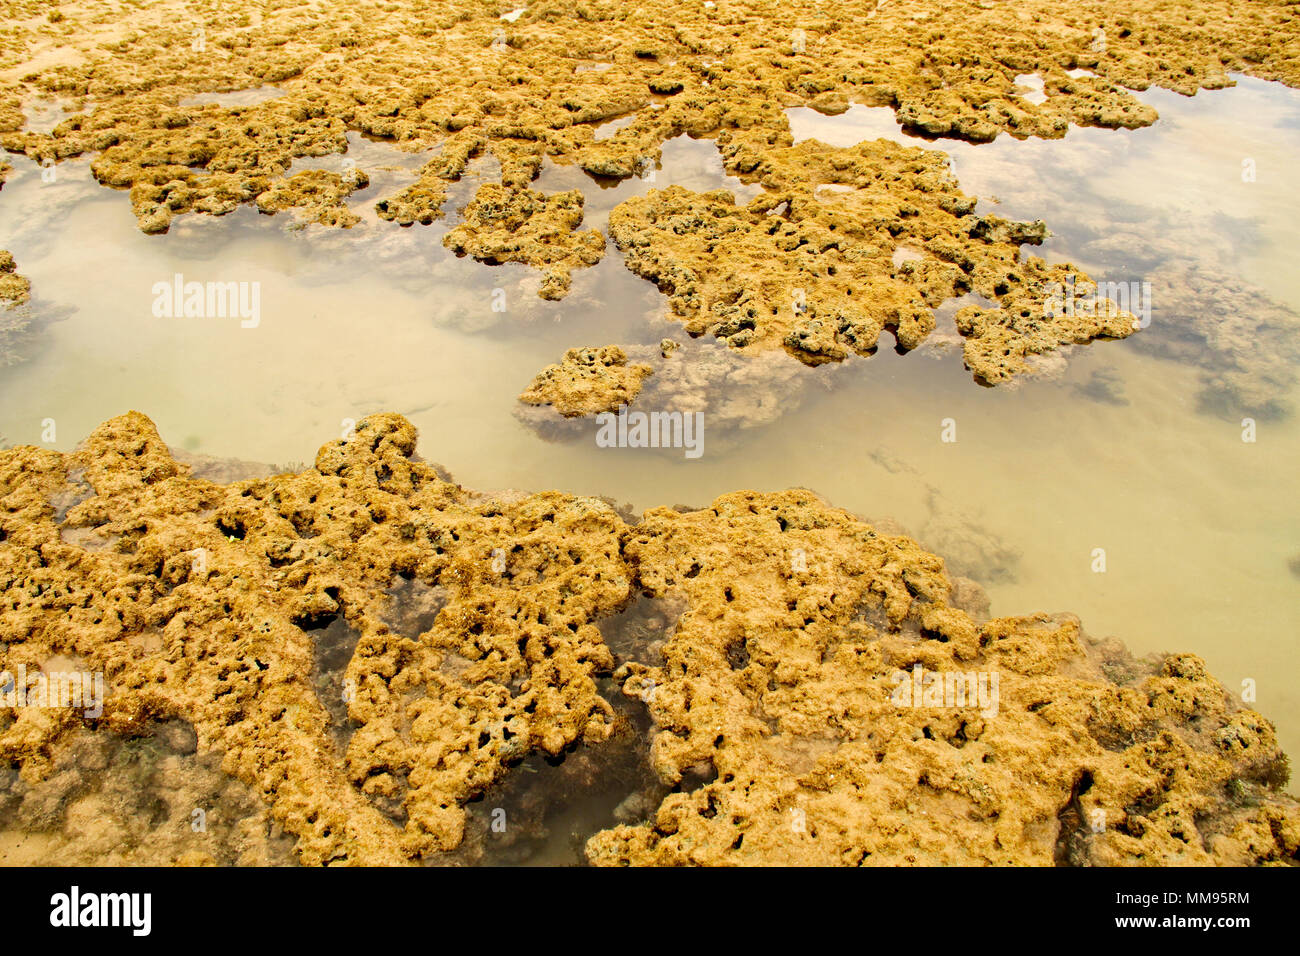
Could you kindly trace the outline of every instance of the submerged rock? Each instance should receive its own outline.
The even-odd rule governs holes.
[[[66,736],[50,773],[37,781],[25,781],[11,770],[0,769],[0,863],[11,866],[48,865],[51,860],[75,866],[188,865],[284,866],[293,864],[293,838],[270,820],[266,807],[251,788],[222,772],[220,752],[197,754],[194,730],[182,720],[143,723],[131,736],[120,736],[79,728]]]
[[[778,350],[749,354],[708,341],[687,338],[685,342],[662,340],[658,346],[630,345],[622,349],[630,362],[654,371],[640,380],[640,390],[628,403],[632,408],[652,412],[703,413],[708,423],[709,446],[714,452],[736,446],[746,431],[763,428],[800,407],[808,396],[832,388],[838,379],[824,373],[814,378],[811,370]],[[599,427],[588,417],[561,418],[552,408],[520,403],[514,416],[547,441],[591,440]],[[837,366],[824,372],[850,372]]]

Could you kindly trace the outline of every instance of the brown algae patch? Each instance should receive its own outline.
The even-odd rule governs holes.
[[[623,824],[596,834],[585,849],[592,862],[1023,863],[1244,863],[1293,861],[1300,846],[1300,808],[1280,791],[1288,770],[1268,720],[1236,704],[1192,655],[1136,662],[1117,645],[1089,642],[1071,617],[1038,615],[982,621],[980,596],[909,538],[884,533],[804,491],[731,493],[701,510],[654,509],[630,525],[605,501],[556,493],[474,496],[414,456],[416,430],[397,414],[366,417],[350,439],[328,442],[305,471],[215,485],[176,462],[146,417],[134,412],[104,423],[72,454],[26,446],[0,451],[1,670],[65,656],[105,675],[103,714],[19,706],[0,708],[0,755],[30,789],[58,774],[89,731],[136,739],[160,721],[188,721],[196,755],[210,755],[268,808],[241,860],[275,857],[266,842],[282,829],[304,864],[434,862],[483,832],[467,828],[466,807],[535,755],[593,754],[629,729],[600,691],[610,674],[649,710],[654,788],[633,780]],[[890,694],[917,666],[929,673],[998,675],[996,707],[901,706]],[[642,595],[647,624],[628,645],[626,611]],[[77,528],[107,545],[89,550],[63,536]],[[175,852],[202,861],[201,848],[176,845]]]
[[[544,368],[518,399],[527,405],[549,405],[565,417],[587,416],[607,411],[616,411],[620,405],[630,404],[640,392],[643,380],[653,373],[652,367],[644,364],[629,364],[625,352],[616,345],[596,348],[574,348],[566,352],[561,363]]]

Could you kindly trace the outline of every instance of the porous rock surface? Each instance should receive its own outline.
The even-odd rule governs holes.
[[[345,199],[352,193],[369,185],[369,178],[364,172],[354,169],[342,174],[324,170],[314,169],[300,172],[272,184],[270,188],[258,196],[256,202],[259,211],[268,214],[289,210],[295,211],[299,222],[331,226],[350,227],[360,221],[360,217],[346,207]]]
[[[619,724],[596,682],[617,666],[601,628],[638,595],[669,600],[680,612],[655,655],[623,660],[615,676],[652,717],[651,764],[669,793],[647,818],[595,834],[586,847],[593,863],[1248,863],[1294,861],[1300,841],[1297,803],[1279,792],[1288,772],[1269,721],[1237,704],[1190,654],[1136,662],[1117,645],[1088,642],[1072,617],[1037,615],[984,621],[967,581],[955,588],[940,558],[799,491],[727,494],[702,510],[653,509],[631,526],[603,500],[553,493],[476,496],[415,457],[416,430],[397,414],[364,418],[350,439],[326,443],[309,470],[215,485],[174,460],[147,417],[133,412],[105,422],[72,454],[22,446],[0,452],[0,670],[69,658],[104,674],[109,693],[100,719],[64,709],[10,707],[0,712],[0,756],[29,789],[61,772],[60,755],[91,731],[133,739],[177,718],[192,724],[194,753],[218,755],[221,768],[266,803],[269,822],[294,838],[304,864],[430,861],[465,838],[465,804],[532,752],[558,757],[578,744],[599,748]],[[919,664],[931,671],[995,671],[1001,678],[997,715],[941,706],[898,707],[888,699],[893,674]],[[266,835],[248,834],[250,858],[273,853]],[[172,843],[180,862],[207,862],[201,851]]]
[[[569,292],[572,268],[593,266],[604,256],[605,240],[598,230],[577,231],[583,219],[583,197],[577,190],[548,195],[525,188],[511,188],[495,183],[485,183],[464,210],[463,221],[445,235],[444,244],[458,255],[468,254],[477,260],[489,263],[521,262],[540,267],[544,273],[539,293],[543,299],[562,299]]]
[[[654,509],[633,529],[623,550],[645,593],[676,593],[689,604],[656,667],[624,664],[625,692],[643,696],[658,727],[651,754],[660,777],[675,782],[687,768],[708,764],[715,779],[689,793],[670,794],[649,823],[601,832],[587,844],[596,863],[1009,864],[1190,864],[1294,860],[1300,834],[1294,800],[1263,795],[1286,772],[1268,721],[1237,706],[1194,655],[1173,655],[1155,666],[1132,660],[1117,643],[1094,644],[1083,637],[1077,618],[1042,614],[983,621],[948,602],[954,593],[941,561],[906,538],[884,535],[804,491],[768,495],[738,491],[692,514]],[[895,674],[918,665],[931,672],[997,672],[1001,699],[995,717],[971,708],[896,706],[890,699]]]
[[[538,374],[519,398],[526,405],[548,405],[567,418],[618,410],[619,405],[629,405],[640,392],[643,380],[653,373],[652,367],[644,364],[628,364],[627,354],[617,346],[568,349],[560,364],[548,366]]]
[[[723,133],[718,139],[727,169],[760,177],[766,191],[742,208],[726,190],[697,193],[675,186],[624,202],[611,213],[610,228],[630,270],[657,282],[691,334],[711,333],[737,347],[782,347],[809,365],[875,352],[881,332],[889,329],[903,349],[916,348],[935,329],[934,309],[947,299],[973,292],[1000,303],[995,310],[963,309],[958,318],[967,366],[985,383],[996,383],[1028,369],[1028,357],[1099,337],[1122,338],[1135,331],[1135,318],[1127,312],[1068,310],[1055,307],[1063,289],[1083,289],[1089,278],[1068,265],[1047,265],[1040,257],[1020,257],[1021,245],[1039,243],[1047,234],[1043,223],[1019,223],[974,214],[975,202],[957,189],[944,154],[881,140],[838,149],[810,140],[791,147],[789,134]]]
[[[499,195],[483,193],[451,243],[486,262],[524,261],[544,270],[543,296],[564,296],[572,268],[600,259],[599,235],[580,231],[580,202],[539,196],[527,188],[547,160],[620,179],[654,167],[666,139],[680,135],[743,140],[745,156],[728,159],[747,182],[788,149],[787,107],[808,106],[834,115],[854,103],[892,108],[905,129],[925,135],[985,142],[999,135],[1061,137],[1071,124],[1136,129],[1157,119],[1130,91],[1160,86],[1186,94],[1229,86],[1234,71],[1295,85],[1300,81],[1295,5],[1284,0],[1213,0],[1191,7],[1162,0],[958,0],[862,3],[834,0],[803,8],[775,0],[744,0],[710,5],[684,0],[634,6],[607,0],[546,0],[505,21],[500,4],[483,0],[217,2],[210,0],[68,1],[46,17],[32,0],[3,0],[0,42],[0,146],[39,162],[95,153],[92,170],[102,184],[127,191],[142,230],[161,234],[178,214],[227,214],[246,202],[276,212],[302,204],[312,221],[344,226],[352,223],[335,183],[320,175],[283,183],[295,159],[346,152],[349,131],[413,151],[438,150],[415,182],[376,203],[381,217],[406,225],[438,218],[447,190],[475,156],[492,157],[500,168]],[[855,264],[835,282],[818,272],[816,314],[788,323],[740,313],[710,320],[733,343],[782,344],[807,361],[827,361],[871,347],[877,327],[898,329],[902,346],[924,334],[930,298],[984,260],[970,258],[969,216],[924,217],[948,233],[929,236],[929,259],[916,277],[890,273],[865,241],[831,249],[805,196],[782,223],[755,220],[774,207],[727,211],[722,197],[673,194],[633,207],[637,220],[664,205],[691,218],[719,213],[738,249],[775,256],[761,299],[785,302],[799,273],[846,258]],[[1028,266],[997,311],[968,314],[967,363],[990,384],[1022,370],[1026,354],[1117,332],[1117,323],[1044,324],[1033,308],[1048,277]],[[909,218],[917,199],[906,176],[831,203]],[[700,294],[720,296],[694,304],[687,320],[729,309],[746,290],[726,274],[697,276]],[[687,266],[716,235],[708,220],[687,227],[676,250],[653,255],[664,266]],[[29,128],[23,106],[35,97],[55,98],[67,114],[49,133]],[[259,102],[193,104],[189,96],[266,89],[278,94]],[[818,169],[842,163],[844,153],[814,144],[795,155]],[[894,150],[867,145],[860,159],[896,167]],[[1042,81],[1043,100],[1033,103],[1017,80],[1030,73]],[[1019,240],[993,229],[983,237],[1002,254]],[[857,287],[852,308],[842,301],[849,276],[882,284]],[[607,138],[596,139],[596,126],[617,117],[630,120]],[[544,235],[535,233],[521,209],[545,219]]]
[[[16,272],[16,264],[14,258],[8,251],[0,250],[0,304],[7,306],[22,304],[30,298],[31,281]]]

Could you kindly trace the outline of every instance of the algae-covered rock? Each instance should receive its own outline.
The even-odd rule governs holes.
[[[360,170],[352,169],[342,174],[323,170],[307,170],[273,183],[269,189],[259,195],[256,200],[259,211],[268,214],[289,210],[297,211],[300,222],[347,227],[354,225],[361,219],[348,209],[345,202],[346,197],[356,190],[365,188],[369,183],[368,176]]]
[[[376,209],[380,218],[403,225],[410,225],[417,222],[427,225],[442,214],[442,206],[447,196],[447,184],[460,179],[471,159],[479,155],[486,144],[485,138],[470,129],[451,136],[442,144],[438,155],[423,166],[416,181],[398,193],[376,202]]]
[[[611,212],[610,230],[630,270],[657,283],[691,334],[711,334],[738,348],[783,348],[810,366],[876,351],[881,332],[891,331],[901,349],[916,349],[935,328],[934,309],[945,300],[973,291],[1002,305],[998,310],[967,309],[958,315],[958,329],[966,338],[965,360],[978,379],[993,384],[1028,369],[1027,357],[1101,337],[1122,338],[1136,330],[1135,318],[1127,312],[1056,307],[1064,289],[1085,286],[1089,279],[1068,265],[1048,266],[1039,258],[1021,255],[1021,249],[1046,238],[1046,225],[974,216],[974,202],[957,188],[944,154],[881,140],[839,150],[811,140],[793,147],[744,131],[720,137],[726,168],[759,179],[767,191],[743,207],[725,190],[698,194],[677,185],[629,200]]]
[[[1069,615],[984,619],[977,586],[948,578],[943,559],[799,491],[727,494],[701,510],[656,508],[631,526],[604,500],[554,493],[475,496],[415,457],[416,430],[397,414],[364,418],[350,438],[328,442],[304,471],[215,485],[175,460],[148,419],[135,412],[107,421],[71,454],[24,446],[0,451],[0,671],[33,673],[59,659],[104,676],[101,714],[64,707],[0,706],[0,767],[26,810],[0,800],[0,827],[58,827],[73,859],[120,852],[122,862],[274,862],[281,829],[304,864],[435,861],[465,838],[465,805],[532,752],[557,760],[577,743],[591,749],[627,732],[596,682],[615,671],[624,693],[645,703],[656,726],[647,745],[658,788],[636,785],[620,815],[631,822],[594,835],[586,852],[595,863],[1259,863],[1296,859],[1297,803],[1279,792],[1288,771],[1269,721],[1237,704],[1190,654],[1137,662],[1115,643],[1092,643]],[[142,830],[129,807],[104,815],[82,799],[85,778],[66,771],[93,750],[86,735],[133,739],[178,720],[193,728],[167,746],[199,760],[165,786],[212,795],[214,761],[267,809],[222,848]],[[614,624],[637,594],[675,609],[662,640],[639,652]],[[111,792],[125,794],[149,781],[131,770]],[[900,688],[916,679],[919,693],[901,701]]]
[[[574,348],[566,352],[561,363],[544,368],[518,398],[527,405],[549,405],[565,417],[587,416],[606,411],[616,411],[620,405],[630,405],[640,392],[643,380],[654,372],[650,366],[642,364],[628,364],[626,353],[616,345],[596,348]]]
[[[441,144],[449,148],[445,176],[456,180],[455,153],[489,151],[501,164],[503,186],[526,187],[546,155],[602,176],[631,177],[658,159],[663,142],[682,133],[701,137],[729,129],[785,130],[783,107],[807,104],[833,115],[856,103],[893,107],[905,129],[984,142],[1000,134],[1059,138],[1071,124],[1133,129],[1154,122],[1157,113],[1129,93],[1156,85],[1187,94],[1231,85],[1231,72],[1299,84],[1291,6],[1271,0],[1206,0],[1191,18],[1183,8],[1152,0],[1122,0],[1088,12],[1071,0],[1030,0],[1016,5],[929,0],[864,10],[848,0],[825,0],[812,12],[768,0],[752,0],[721,10],[682,0],[617,17],[576,0],[558,0],[542,15],[504,24],[495,7],[399,7],[367,12],[344,0],[325,0],[308,8],[239,3],[198,15],[181,7],[108,44],[91,0],[62,3],[59,28],[14,15],[2,51],[7,79],[0,87],[0,145],[39,161],[99,152],[93,170],[104,184],[148,192],[178,181],[163,204],[171,213],[228,211],[229,203],[250,203],[298,157],[344,152],[349,129],[412,150]],[[28,129],[21,103],[32,96],[62,98],[65,116],[50,132]],[[396,202],[397,221],[428,221],[441,203],[436,182]],[[197,94],[256,93],[273,83],[275,95],[259,102],[201,103],[186,99]],[[161,229],[160,199],[132,196],[142,227]],[[625,115],[634,121],[609,139],[595,140],[592,125]],[[1041,102],[1029,100],[1018,80],[1029,73],[1041,80]]]
[[[597,864],[1012,865],[1240,864],[1296,860],[1298,805],[1276,790],[1287,769],[1270,724],[1239,705],[1191,654],[1136,662],[1117,645],[1088,641],[1073,616],[1041,614],[979,622],[956,604],[942,561],[906,538],[884,534],[802,491],[775,494],[735,492],[694,513],[654,508],[630,531],[624,551],[646,596],[674,595],[688,605],[662,649],[662,665],[623,664],[624,690],[646,703],[658,729],[651,745],[653,764],[667,785],[693,774],[697,783],[667,796],[649,822],[602,831],[588,842],[588,856]]]
[[[0,146],[38,162],[94,154],[92,173],[106,186],[126,190],[142,231],[164,234],[178,215],[225,215],[244,203],[277,210],[302,206],[309,221],[340,227],[355,223],[328,174],[286,176],[297,159],[346,153],[349,132],[377,138],[405,151],[438,150],[415,182],[376,202],[380,218],[403,225],[432,222],[474,156],[496,161],[501,181],[475,199],[447,238],[452,247],[488,263],[525,262],[544,271],[543,297],[563,297],[573,269],[599,261],[604,245],[595,230],[580,231],[582,200],[540,195],[529,188],[546,162],[578,166],[597,177],[653,176],[665,142],[681,135],[716,138],[731,174],[776,192],[776,202],[729,209],[721,195],[644,197],[616,216],[635,267],[658,282],[681,318],[739,348],[784,348],[811,365],[871,352],[885,329],[909,349],[929,335],[938,297],[975,290],[1001,307],[966,314],[967,360],[977,377],[992,384],[1024,371],[1034,356],[1066,344],[1126,333],[1121,320],[1043,321],[1013,250],[1044,236],[1046,227],[972,216],[974,202],[939,177],[939,154],[863,143],[856,154],[814,143],[791,149],[786,109],[805,105],[833,115],[855,104],[892,108],[903,127],[923,135],[984,142],[999,136],[1059,138],[1074,124],[1129,130],[1154,123],[1157,112],[1131,95],[1155,85],[1188,95],[1231,85],[1231,72],[1300,85],[1292,5],[1271,0],[1206,0],[1194,13],[1158,0],[1122,0],[1086,11],[1073,0],[1028,0],[1016,4],[928,0],[863,8],[846,0],[824,0],[814,12],[767,0],[710,6],[683,0],[618,15],[574,0],[557,0],[541,13],[503,22],[496,7],[419,5],[365,12],[341,0],[305,7],[234,4],[206,14],[168,16],[106,44],[90,0],[69,0],[57,27],[15,16],[0,52],[8,79],[0,83]],[[64,116],[51,131],[29,128],[23,101],[57,96]],[[920,244],[922,259],[893,264],[899,240]],[[244,94],[226,105],[189,99],[202,94]],[[667,249],[660,213],[682,230]],[[625,124],[606,137],[595,128],[615,117]],[[816,186],[848,186],[849,192],[807,192]],[[741,267],[753,270],[756,288],[746,288]],[[1035,77],[1037,96],[1026,96],[1025,76]]]
[[[595,265],[604,255],[604,236],[597,230],[577,231],[583,219],[583,197],[577,190],[548,195],[529,189],[511,189],[495,183],[487,183],[480,187],[474,199],[465,209],[463,221],[445,236],[444,243],[458,255],[468,255],[487,263],[524,262],[543,269],[544,275],[539,295],[546,299],[560,299],[569,291],[572,269]]]
[[[16,273],[16,264],[14,258],[8,251],[0,250],[0,302],[6,306],[12,306],[21,304],[29,300],[31,285],[30,280]]]
[[[85,722],[105,732],[129,733],[143,721],[182,714],[195,726],[200,751],[222,753],[224,767],[267,800],[273,820],[297,838],[303,862],[394,863],[459,843],[464,802],[529,749],[558,754],[577,739],[601,740],[608,730],[609,706],[596,692],[592,674],[612,665],[593,622],[625,602],[631,582],[618,551],[621,521],[605,502],[559,495],[527,496],[512,504],[476,501],[429,466],[412,461],[415,430],[398,416],[374,416],[359,423],[354,438],[323,446],[313,470],[221,486],[189,477],[144,416],[134,413],[109,421],[69,456],[24,446],[0,454],[0,496],[5,502],[0,569],[7,600],[2,612],[7,643],[0,669],[34,668],[54,654],[74,655],[103,675],[110,691],[98,720],[67,710],[17,708],[0,737],[0,752],[32,783],[50,773],[66,735]],[[331,735],[333,699],[320,699],[313,679],[314,631],[331,620],[354,631],[355,649],[342,680],[351,746],[339,752]],[[419,631],[399,632],[390,623],[390,590],[406,579],[447,590],[445,607]],[[387,815],[395,799],[406,825]],[[67,541],[98,542],[91,551]]]

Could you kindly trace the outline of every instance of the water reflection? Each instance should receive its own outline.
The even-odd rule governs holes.
[[[976,212],[1014,219],[1045,219],[1054,233],[1037,252],[1051,262],[1072,261],[1100,281],[1150,283],[1153,324],[1123,346],[1202,368],[1197,400],[1202,408],[1230,419],[1244,414],[1275,418],[1292,410],[1288,400],[1300,361],[1300,276],[1288,265],[1300,196],[1288,174],[1300,149],[1300,100],[1295,91],[1238,75],[1236,89],[1189,98],[1154,88],[1141,96],[1161,113],[1156,127],[1139,130],[1071,129],[1064,139],[1018,141],[1006,136],[983,146],[956,141],[929,142],[903,133],[890,109],[854,106],[845,114],[829,118],[804,107],[787,111],[796,140],[815,138],[839,147],[876,137],[947,151],[964,192],[981,198]]]

